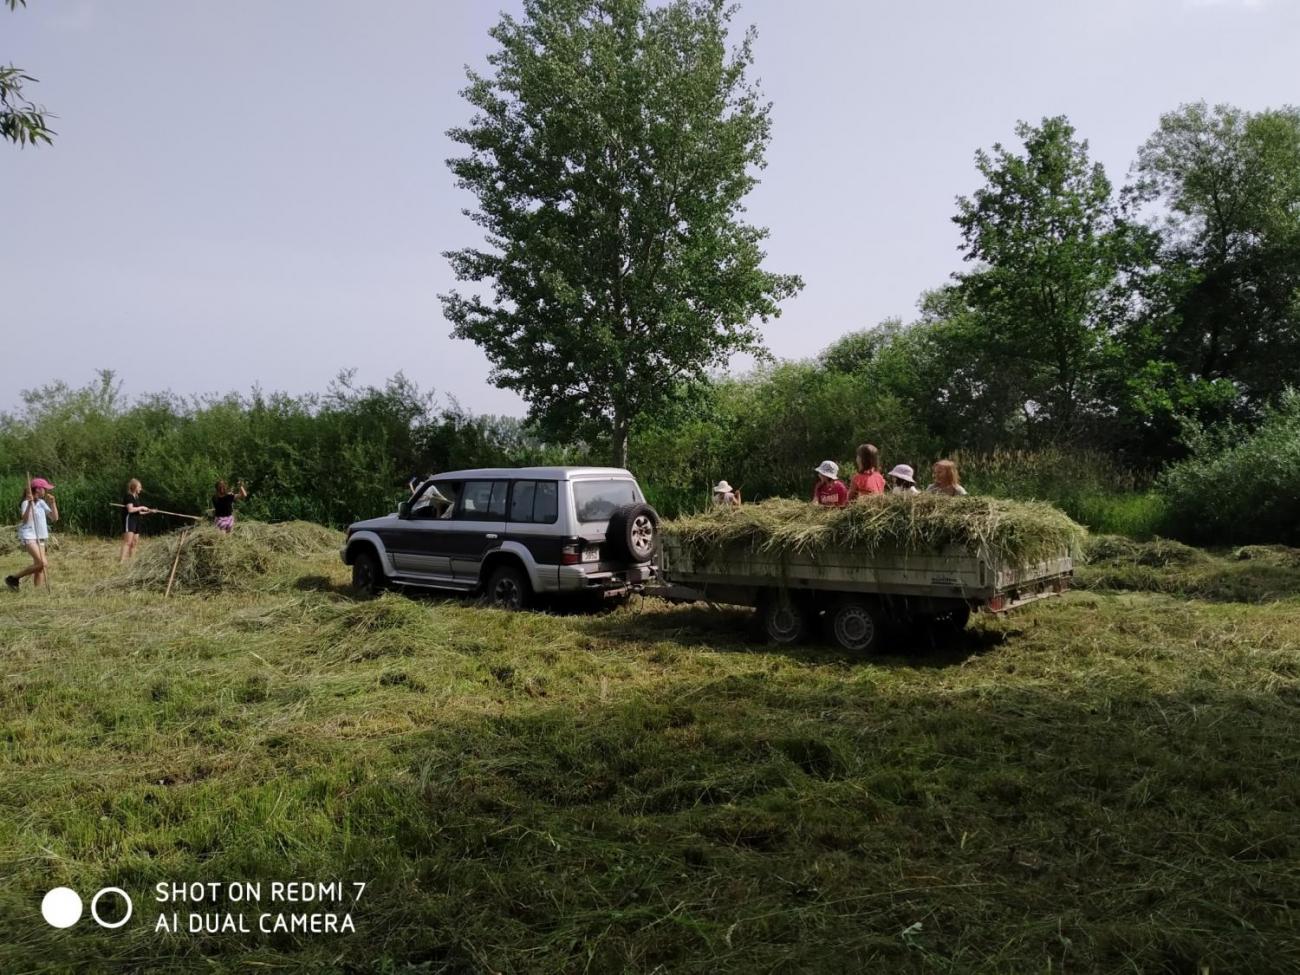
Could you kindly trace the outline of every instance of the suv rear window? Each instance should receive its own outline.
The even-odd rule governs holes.
[[[635,481],[627,479],[613,480],[579,480],[573,482],[575,509],[579,523],[606,522],[615,510],[626,505],[643,501]]]

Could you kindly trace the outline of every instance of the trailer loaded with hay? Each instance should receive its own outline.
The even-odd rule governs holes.
[[[862,498],[843,508],[823,508],[799,501],[777,500],[739,507],[719,508],[663,524],[661,568],[665,584],[658,593],[670,599],[754,606],[768,639],[783,644],[801,640],[820,624],[835,644],[857,653],[876,649],[888,624],[921,624],[956,630],[965,626],[972,611],[1001,613],[1065,592],[1086,531],[1050,504],[984,498],[897,494]]]

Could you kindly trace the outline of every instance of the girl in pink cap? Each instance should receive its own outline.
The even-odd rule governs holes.
[[[49,534],[48,522],[59,520],[57,503],[52,492],[54,486],[48,480],[34,477],[25,489],[20,508],[21,519],[18,528],[18,540],[20,545],[32,558],[33,564],[15,574],[6,576],[5,583],[10,589],[17,590],[23,576],[32,575],[34,585],[48,584],[46,570],[48,566],[47,545]]]

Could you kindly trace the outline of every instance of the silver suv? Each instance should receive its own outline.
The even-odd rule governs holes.
[[[424,481],[396,513],[350,524],[341,557],[351,568],[356,589],[372,592],[396,584],[484,594],[491,603],[507,608],[524,608],[539,594],[592,594],[614,599],[641,588],[655,575],[654,559],[658,546],[658,515],[647,503],[634,477],[626,469],[586,467],[486,468],[443,473]]]

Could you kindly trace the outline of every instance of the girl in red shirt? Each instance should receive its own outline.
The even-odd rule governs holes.
[[[850,501],[862,495],[885,493],[886,485],[880,470],[879,449],[871,444],[862,444],[857,448],[856,457],[857,472],[852,477],[848,497]]]
[[[848,491],[843,482],[838,479],[838,465],[833,461],[825,460],[815,470],[818,475],[818,481],[814,488],[812,499],[814,503],[824,506],[842,506],[848,503]]]

